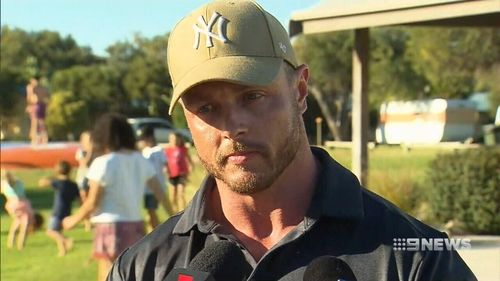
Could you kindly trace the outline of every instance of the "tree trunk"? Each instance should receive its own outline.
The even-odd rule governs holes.
[[[319,89],[315,86],[310,84],[309,89],[310,93],[314,96],[317,101],[327,125],[334,138],[335,141],[341,141],[342,137],[339,129],[337,125],[338,121],[335,114],[336,111],[340,111],[336,104],[333,102],[328,102],[328,100]],[[334,106],[334,110],[330,109]]]

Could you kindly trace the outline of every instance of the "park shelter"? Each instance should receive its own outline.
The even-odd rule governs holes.
[[[368,87],[369,40],[369,28],[382,26],[399,25],[442,26],[481,27],[500,27],[500,0],[479,0],[475,1],[445,0],[353,0],[349,1],[331,0],[322,0],[310,8],[292,13],[289,25],[290,37],[301,33],[308,34],[348,30],[353,30],[355,38],[353,49],[352,84],[353,103],[352,112],[352,170],[358,177],[362,184],[366,184],[368,165],[367,145],[368,137]]]

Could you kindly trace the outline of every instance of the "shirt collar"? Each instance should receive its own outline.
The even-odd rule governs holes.
[[[319,165],[319,171],[314,194],[306,216],[310,218],[316,219],[323,216],[328,217],[344,219],[362,219],[364,215],[362,197],[362,192],[360,184],[356,177],[352,173],[337,162],[323,149],[316,147],[310,147]],[[205,208],[208,206],[206,202],[210,189],[215,186],[215,181],[212,176],[207,176],[203,182],[200,189],[195,194],[191,202],[183,212],[173,231],[174,234],[183,234],[187,233],[196,226],[198,230],[205,233],[209,233],[216,223],[205,216],[206,212]]]
[[[192,200],[183,212],[179,220],[173,230],[173,234],[183,234],[187,233],[197,225],[198,230],[207,234],[214,225],[215,227],[215,222],[207,219],[205,214],[206,212],[205,208],[209,206],[206,202],[210,189],[215,186],[215,179],[211,176],[207,176],[203,181],[199,190],[195,194]]]

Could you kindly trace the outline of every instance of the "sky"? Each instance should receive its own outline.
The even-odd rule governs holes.
[[[90,46],[94,54],[102,56],[106,55],[105,49],[110,45],[118,41],[132,40],[134,34],[139,33],[143,36],[148,37],[165,34],[170,31],[181,18],[207,1],[201,0],[1,0],[1,26],[7,25],[11,27],[18,27],[28,31],[50,30],[59,32],[63,36],[70,35],[81,46]],[[287,28],[289,19],[292,12],[308,8],[315,5],[320,0],[259,0],[259,4],[272,14]]]

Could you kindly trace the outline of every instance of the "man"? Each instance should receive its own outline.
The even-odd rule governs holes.
[[[361,187],[355,176],[336,162],[323,150],[309,146],[301,115],[305,113],[309,67],[297,64],[287,33],[277,20],[252,1],[213,1],[198,9],[179,22],[171,33],[168,46],[168,64],[174,88],[170,112],[177,102],[182,105],[199,157],[209,174],[199,190],[184,212],[172,217],[139,243],[125,252],[115,264],[107,280],[162,280],[174,267],[186,267],[197,253],[219,240],[230,240],[239,246],[252,270],[245,275],[248,280],[302,280],[307,266],[320,256],[335,256],[346,262],[358,280],[475,280],[473,275],[455,251],[398,251],[393,248],[393,239],[410,237],[443,238],[447,236],[403,213],[390,203]]]

